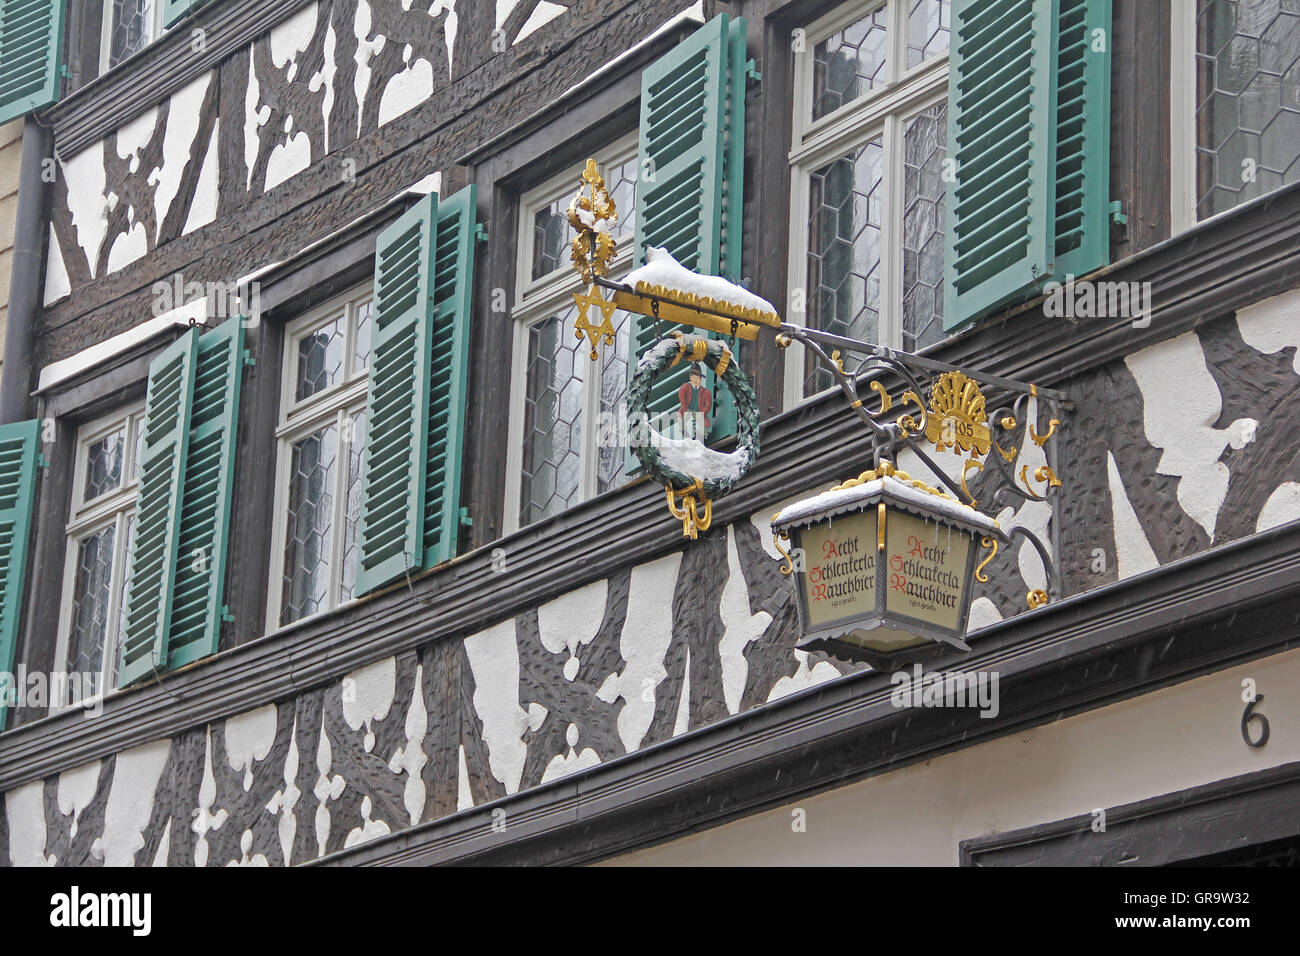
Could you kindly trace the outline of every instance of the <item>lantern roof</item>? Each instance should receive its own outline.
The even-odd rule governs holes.
[[[879,469],[865,472],[825,492],[797,502],[775,515],[772,520],[772,530],[779,531],[816,524],[837,516],[862,511],[882,500],[899,509],[942,521],[972,531],[1004,537],[997,521],[950,495],[909,476],[906,472],[897,470],[888,462],[882,462]]]

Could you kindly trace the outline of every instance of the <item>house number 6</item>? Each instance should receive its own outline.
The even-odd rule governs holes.
[[[1264,694],[1258,694],[1254,699],[1248,702],[1241,719],[1241,733],[1244,741],[1252,748],[1261,748],[1267,743],[1270,733],[1270,727],[1268,719],[1265,715],[1254,712],[1255,707],[1264,701]],[[1252,739],[1250,724],[1257,721],[1259,725],[1258,739]]]

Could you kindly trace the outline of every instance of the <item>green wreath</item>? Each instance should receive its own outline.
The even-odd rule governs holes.
[[[627,395],[626,404],[630,426],[629,449],[656,481],[674,489],[684,490],[698,484],[707,499],[724,497],[745,475],[759,455],[759,410],[755,393],[748,377],[735,361],[734,355],[723,340],[675,332],[665,336],[644,353],[637,365]],[[690,462],[678,449],[687,441],[664,438],[652,429],[648,403],[651,387],[662,372],[683,363],[702,361],[716,373],[721,365],[721,377],[737,406],[737,447],[728,454],[707,449],[706,460]],[[708,474],[693,474],[691,470],[712,471]]]

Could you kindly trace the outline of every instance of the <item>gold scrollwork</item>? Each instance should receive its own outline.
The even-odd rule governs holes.
[[[1061,482],[1052,469],[1046,465],[1041,466],[1035,470],[1033,474],[1034,480],[1047,485],[1041,493],[1034,488],[1030,481],[1028,472],[1029,464],[1023,464],[1018,475],[1021,484],[1033,497],[1040,498],[1050,493],[1051,488],[1063,486]]]
[[[869,384],[870,388],[880,396],[881,402],[880,414],[887,412],[891,409],[893,403],[890,395],[881,382],[873,379]]]
[[[1038,447],[1043,447],[1048,440],[1053,437],[1058,425],[1062,423],[1057,419],[1054,418],[1049,421],[1049,427],[1047,432],[1041,435],[1037,432],[1035,427],[1031,424],[1029,430],[1031,439]]]
[[[918,394],[910,389],[902,394],[901,400],[902,404],[913,403],[919,411],[921,416],[919,420],[913,418],[911,414],[902,415],[898,420],[901,436],[905,438],[911,433],[921,433],[926,431],[929,418],[927,411]]]
[[[680,491],[675,489],[670,485],[665,486],[670,513],[683,523],[683,536],[694,540],[698,538],[699,532],[708,530],[711,525],[712,513],[712,501],[703,494],[702,480],[697,479],[693,485]]]
[[[978,503],[970,491],[967,485],[967,474],[973,469],[980,472],[984,471],[984,466],[982,462],[972,458],[968,459],[964,462],[960,480],[961,489],[968,499],[968,503],[974,508]]]
[[[977,565],[974,575],[975,579],[980,583],[987,583],[989,579],[987,575],[983,573],[984,569],[997,555],[999,546],[997,540],[990,536],[986,536],[981,539],[981,547],[992,549],[987,557]]]
[[[784,558],[784,563],[780,568],[782,575],[790,575],[795,571],[793,555],[783,547],[781,543],[784,540],[787,544],[791,541],[787,531],[781,531],[774,535],[774,545]],[[773,515],[773,520],[777,519],[777,515]]]
[[[1039,589],[1035,589],[1028,592],[1026,596],[1027,605],[1029,610],[1035,610],[1049,603],[1049,596],[1046,591]]]
[[[949,371],[940,376],[931,388],[929,414],[925,429],[926,438],[940,452],[950,449],[957,454],[971,453],[977,456],[987,455],[992,440],[985,408],[985,399],[977,383],[959,371]]]
[[[599,172],[595,159],[588,159],[582,174],[579,191],[568,207],[567,217],[576,234],[571,244],[571,260],[576,271],[580,273],[584,283],[590,285],[599,277],[608,275],[610,265],[617,251],[617,244],[608,227],[619,221],[616,204]]]

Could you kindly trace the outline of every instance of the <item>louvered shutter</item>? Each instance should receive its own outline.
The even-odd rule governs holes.
[[[164,26],[170,27],[187,14],[205,4],[209,0],[164,0],[163,15]]]
[[[423,559],[434,289],[431,280],[438,209],[437,194],[429,194],[379,235],[376,251],[373,336],[367,403],[356,593],[364,594],[421,567]]]
[[[36,420],[0,426],[0,673],[12,675],[23,600],[36,474],[40,447],[40,423]],[[4,729],[7,717],[6,696],[10,686],[0,687],[0,730]]]
[[[956,160],[956,179],[948,184],[946,203],[951,227],[947,237],[945,330],[953,330],[1000,306],[1035,295],[1048,280],[1064,281],[1067,275],[1084,275],[1109,261],[1109,180],[1110,0],[957,0],[953,6],[953,37],[950,53],[949,156]]]
[[[1052,257],[1053,232],[1048,227],[1052,178],[1051,79],[1054,0],[954,0],[950,54],[949,156],[956,161],[956,177],[948,184],[946,201],[952,226],[947,235],[945,330],[957,328],[980,314],[1035,287],[1047,273]]]
[[[198,337],[191,416],[180,505],[180,523],[175,578],[169,627],[168,668],[178,667],[216,652],[225,610],[223,601],[233,481],[240,384],[244,363],[242,318],[235,318]]]
[[[664,247],[683,265],[701,274],[721,274],[733,280],[740,279],[743,172],[745,69],[745,19],[719,15],[643,72],[642,80],[636,223],[636,259],[641,262],[647,247]],[[705,381],[716,399],[710,441],[735,432],[735,403],[725,388],[719,388],[711,371]],[[685,369],[659,378],[648,398],[652,419],[677,407],[676,391],[688,377]],[[654,322],[649,318],[633,315],[629,378],[635,371],[636,359],[655,342]],[[660,323],[661,335],[679,327],[673,323]]]
[[[62,75],[62,54],[65,0],[0,0],[0,124],[55,102],[59,97]]]
[[[425,473],[423,567],[430,567],[455,556],[460,523],[460,492],[468,368],[469,328],[475,241],[476,187],[471,184],[438,204],[433,270],[433,323]]]
[[[181,523],[181,493],[189,447],[199,330],[193,327],[151,363],[148,381],[139,479],[118,681],[118,687],[126,686],[166,666]]]
[[[1054,273],[1060,282],[1068,275],[1082,276],[1109,262],[1109,137],[1111,0],[1059,0],[1055,96],[1056,142]]]

